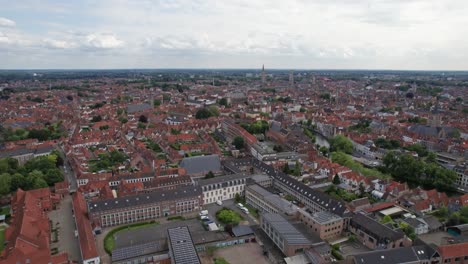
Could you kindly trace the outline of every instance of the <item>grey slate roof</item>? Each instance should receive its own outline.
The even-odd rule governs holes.
[[[36,149],[32,149],[24,148],[17,149],[1,152],[0,153],[0,158],[12,157],[25,155],[28,154],[38,155],[42,154],[49,153],[54,150],[54,147],[52,146],[44,146],[46,147],[41,147]]]
[[[183,227],[172,228],[167,230],[168,233],[169,247],[173,261],[170,263],[179,264],[201,264],[200,260],[194,246],[193,241],[187,226],[181,226]]]
[[[233,231],[234,236],[238,237],[247,235],[254,234],[254,232],[250,226],[246,225],[239,225],[232,228],[232,233]]]
[[[180,166],[181,167],[185,169],[186,169],[188,175],[195,174],[204,173],[209,171],[216,172],[221,170],[221,164],[219,156],[214,154],[214,155],[199,156],[193,157],[189,157],[185,158],[181,161]]]
[[[238,174],[230,174],[232,175],[218,176],[213,178],[207,179],[202,179],[198,180],[198,184],[201,186],[206,186],[212,184],[216,184],[221,183],[223,187],[226,187],[227,186],[227,182],[235,180],[245,179],[246,178],[250,178],[251,176],[252,175]]]
[[[272,166],[265,163],[252,158],[253,159],[242,159],[223,161],[223,165],[225,169],[235,173],[241,172],[238,168],[240,166],[245,166],[249,165],[254,166],[259,170],[274,178],[274,180],[293,188],[302,195],[302,196],[312,200],[329,211],[340,216],[342,216],[346,213],[347,209],[344,203],[341,202],[322,192],[313,189],[301,182],[289,176],[281,171],[275,170]]]
[[[404,233],[399,230],[393,230],[386,226],[381,224],[375,220],[361,213],[357,213],[352,216],[351,223],[361,226],[361,229],[366,229],[366,232],[370,232],[373,236],[377,236],[376,238],[386,239],[387,238],[393,241],[403,238]]]
[[[275,231],[285,240],[287,244],[292,245],[312,245],[312,242],[310,241],[301,233],[290,223],[284,218],[281,215],[272,213],[263,213],[262,216],[262,221],[268,222]]]
[[[142,103],[144,104],[132,104],[127,106],[127,112],[129,113],[133,113],[143,111],[152,108],[150,104]]]
[[[146,193],[131,196],[119,197],[120,198],[102,200],[94,202],[88,202],[88,209],[89,213],[99,212],[124,208],[132,206],[136,206],[148,204],[165,201],[172,200],[187,198],[202,195],[201,188],[194,186],[186,186],[175,189],[177,190],[171,190]]]
[[[296,206],[295,206],[290,202],[289,202],[275,194],[273,194],[267,190],[260,186],[256,184],[248,185],[248,189],[250,189],[262,196],[262,198],[278,209],[280,210],[284,213],[290,214],[296,211]]]

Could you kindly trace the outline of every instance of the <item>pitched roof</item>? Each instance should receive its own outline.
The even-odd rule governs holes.
[[[182,199],[189,197],[197,196],[201,196],[201,187],[188,186],[186,187],[181,187],[174,190],[169,190],[158,192],[144,193],[136,195],[121,197],[113,199],[109,199],[92,202],[88,202],[88,207],[89,213],[99,212],[118,209],[121,208],[126,208],[132,206],[136,206],[150,204],[157,202],[173,200]]]
[[[77,229],[81,255],[83,260],[99,257],[96,247],[91,225],[89,220],[87,216],[87,212],[86,203],[82,193],[78,192],[73,195],[73,207]]]
[[[181,167],[187,170],[187,174],[192,175],[201,173],[210,172],[208,171],[216,172],[221,170],[221,166],[220,159],[218,155],[208,155],[204,156],[188,157],[183,159],[180,164],[180,168]]]

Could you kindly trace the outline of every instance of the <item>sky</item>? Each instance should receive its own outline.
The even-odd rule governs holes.
[[[0,0],[0,69],[105,69],[140,68],[260,68],[264,63],[266,69],[383,69],[406,70],[468,70],[468,0],[462,0],[147,0],[65,0],[61,1],[45,0]]]

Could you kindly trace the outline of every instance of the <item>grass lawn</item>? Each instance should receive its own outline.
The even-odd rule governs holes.
[[[108,233],[104,239],[104,247],[106,252],[110,255],[111,255],[112,251],[114,248],[115,244],[115,240],[114,235],[121,231],[134,230],[159,224],[159,222],[151,221],[152,222],[136,223],[127,225],[116,228],[112,230]]]
[[[0,226],[0,252],[3,251],[5,239],[5,226]]]

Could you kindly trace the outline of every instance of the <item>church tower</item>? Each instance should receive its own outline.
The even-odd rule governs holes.
[[[262,67],[261,79],[263,87],[266,83],[266,75],[264,65]]]

